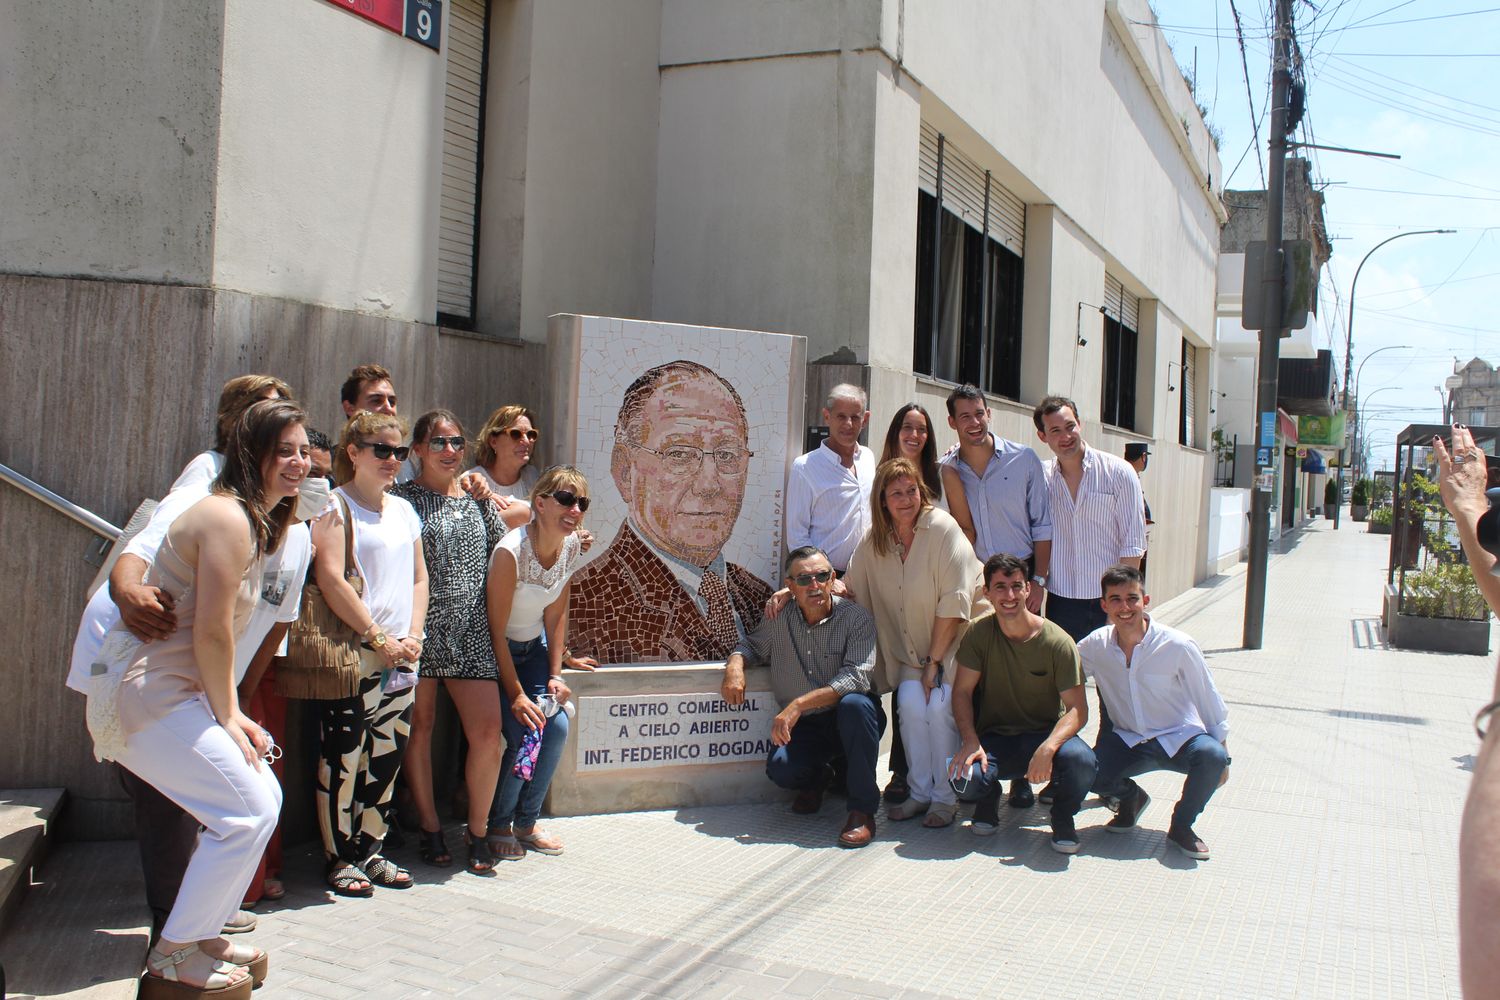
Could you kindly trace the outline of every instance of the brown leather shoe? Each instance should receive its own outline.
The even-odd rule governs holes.
[[[839,846],[847,848],[860,848],[869,844],[875,835],[876,827],[874,817],[867,813],[856,811],[851,811],[838,839]]]
[[[793,813],[804,815],[814,814],[820,810],[831,775],[831,769],[824,767],[809,786],[796,792],[791,808]]]

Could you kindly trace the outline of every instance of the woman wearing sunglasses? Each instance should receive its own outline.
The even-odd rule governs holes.
[[[388,493],[410,449],[401,444],[406,425],[395,415],[359,411],[347,422],[335,453],[335,501],[314,528],[316,578],[329,609],[361,636],[361,682],[354,697],[320,702],[322,753],[318,769],[317,803],[329,885],[340,895],[370,896],[373,885],[403,889],[412,886],[411,875],[380,854],[387,828],[384,814],[405,749],[428,602],[428,579],[421,538],[422,524],[409,501]],[[352,561],[360,583],[359,590],[345,576],[345,517],[350,521],[353,543]]]
[[[501,860],[519,860],[528,849],[553,856],[562,853],[562,842],[536,827],[541,807],[568,736],[568,716],[561,710],[571,693],[561,676],[566,640],[569,581],[582,550],[577,531],[590,504],[586,479],[574,468],[559,465],[542,474],[531,495],[533,521],[502,539],[491,557],[487,587],[488,615],[504,703],[510,708],[503,718],[506,747],[488,826],[492,852]]]
[[[428,573],[427,635],[423,644],[421,674],[417,687],[404,772],[421,822],[421,859],[442,868],[452,863],[435,806],[432,777],[431,742],[439,685],[445,685],[458,713],[469,748],[464,772],[468,795],[468,871],[486,875],[494,865],[486,840],[488,816],[501,765],[501,709],[497,682],[498,676],[486,612],[485,583],[490,552],[507,531],[495,504],[475,500],[459,486],[459,476],[466,463],[466,441],[458,417],[445,408],[423,413],[414,426],[412,451],[419,460],[419,478],[397,486],[390,493],[411,503],[422,522],[422,546]]]
[[[507,527],[516,528],[530,521],[531,511],[527,501],[539,478],[539,470],[531,463],[539,436],[533,411],[518,405],[506,405],[494,410],[480,431],[476,444],[476,469],[484,475],[491,492],[491,500],[499,509]]]

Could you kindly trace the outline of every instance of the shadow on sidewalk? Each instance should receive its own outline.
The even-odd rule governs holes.
[[[694,827],[696,833],[746,844],[783,844],[800,847],[837,849],[836,841],[846,816],[845,807],[841,797],[829,794],[819,812],[809,815],[798,815],[790,811],[790,800],[766,803],[752,807],[691,807],[677,810],[674,816],[676,822]],[[882,816],[877,819],[877,839],[883,834],[886,826]]]

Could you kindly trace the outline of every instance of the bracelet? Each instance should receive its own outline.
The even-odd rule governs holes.
[[[1481,723],[1498,710],[1500,710],[1500,701],[1492,701],[1487,704],[1476,714],[1474,722],[1476,734],[1481,742],[1486,738],[1486,730],[1481,727]]]

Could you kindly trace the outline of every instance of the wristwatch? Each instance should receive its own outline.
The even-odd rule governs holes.
[[[1039,586],[1046,589],[1048,579],[1046,576],[1038,574],[1032,576],[1031,580]]]
[[[370,640],[370,646],[374,649],[378,650],[384,647],[388,643],[388,638],[385,631],[381,630],[374,633]]]

